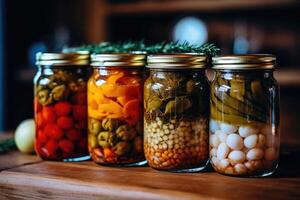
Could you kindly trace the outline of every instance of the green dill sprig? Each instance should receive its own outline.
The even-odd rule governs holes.
[[[6,153],[7,151],[14,150],[17,148],[13,137],[11,138],[10,138],[0,141],[0,154]]]
[[[151,45],[147,46],[143,41],[128,41],[126,42],[113,43],[111,42],[102,42],[98,44],[87,45],[79,46],[81,47],[65,48],[64,47],[63,52],[88,52],[92,54],[95,53],[125,53],[140,52],[144,52],[150,54],[157,54],[178,53],[200,53],[204,54],[208,56],[213,56],[218,53],[220,49],[215,46],[215,45],[211,43],[207,43],[203,45],[193,45],[187,42],[182,43],[176,42],[164,42]]]
[[[150,54],[169,53],[201,53],[209,56],[213,56],[217,54],[220,49],[215,46],[215,45],[211,43],[207,43],[203,45],[193,45],[187,42],[182,43],[176,42],[171,42],[169,43],[164,42],[156,44],[147,47],[147,53]]]

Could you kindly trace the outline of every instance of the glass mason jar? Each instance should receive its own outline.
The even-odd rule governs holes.
[[[205,168],[208,162],[209,154],[208,126],[209,116],[209,83],[205,75],[205,70],[207,57],[199,54],[168,54],[163,55],[150,55],[147,60],[150,73],[144,85],[144,147],[145,155],[149,165],[155,169],[176,172],[194,172],[199,171]]]
[[[114,166],[134,166],[146,164],[143,149],[143,120],[142,106],[143,98],[142,94],[143,80],[143,70],[146,58],[145,54],[127,54],[98,54],[92,55],[92,59],[93,73],[88,82],[88,148],[93,160],[98,164]]]
[[[36,125],[36,133],[35,146],[36,152],[42,159],[49,160],[76,161],[89,159],[87,148],[87,88],[87,81],[90,73],[89,60],[89,54],[38,53],[36,57],[36,63],[38,70],[34,78],[34,109]]]
[[[253,55],[245,55],[217,56],[212,59],[213,64],[213,68],[216,72],[211,85],[211,105],[210,128],[210,153],[211,163],[214,169],[219,173],[236,176],[264,176],[271,175],[277,167],[278,163],[280,142],[279,141],[279,88],[273,75],[276,59],[273,55],[255,54]]]

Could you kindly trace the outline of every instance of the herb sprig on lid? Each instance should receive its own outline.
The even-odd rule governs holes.
[[[108,42],[102,42],[98,44],[86,45],[70,48],[64,48],[63,52],[79,52],[100,53],[125,53],[140,52],[144,52],[150,54],[156,54],[179,53],[200,53],[204,54],[208,56],[214,56],[221,50],[212,43],[207,43],[203,45],[193,45],[187,42],[182,43],[176,42],[163,42],[151,45],[147,45],[142,41],[127,41],[125,42],[116,43]]]

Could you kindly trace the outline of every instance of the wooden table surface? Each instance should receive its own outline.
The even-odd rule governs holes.
[[[172,173],[157,171],[147,167],[113,168],[100,166],[90,161],[74,163],[42,161],[35,155],[26,155],[16,152],[12,152],[0,156],[0,199],[99,199],[170,199],[174,200],[181,199],[268,199],[300,199],[300,165],[298,153],[299,151],[298,147],[283,146],[279,170],[274,176],[265,178],[239,178],[226,176],[218,174],[209,169],[201,173]]]

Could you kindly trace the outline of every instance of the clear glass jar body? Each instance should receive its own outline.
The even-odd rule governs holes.
[[[170,70],[150,69],[150,74],[145,82],[144,87],[144,147],[145,155],[149,165],[154,169],[178,172],[193,172],[203,170],[208,162],[209,153],[208,140],[209,102],[209,85],[204,69],[190,70],[192,69],[178,70]]]
[[[34,79],[34,109],[36,125],[36,131],[35,148],[37,153],[42,159],[51,160],[78,161],[82,159],[88,159],[87,142],[87,86],[87,80],[90,73],[90,67],[85,65],[81,66],[76,65],[72,66],[50,66],[40,65],[38,67],[38,71]]]
[[[141,68],[115,67],[94,67],[93,75],[90,78],[88,82],[88,145],[90,154],[95,162],[102,165],[121,166],[129,166],[142,165],[146,163],[143,150],[143,120],[142,105],[143,99],[142,94],[143,80],[143,76]]]
[[[271,175],[277,167],[278,163],[280,142],[279,125],[279,89],[275,79],[273,77],[273,70],[248,70],[244,71],[228,70],[217,70],[211,85],[211,95],[210,138],[210,157],[212,166],[217,172],[228,175],[239,176],[264,176]]]

